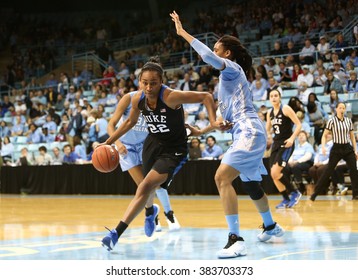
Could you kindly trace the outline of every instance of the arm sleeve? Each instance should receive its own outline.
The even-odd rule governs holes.
[[[203,61],[209,64],[215,68],[220,70],[221,69],[222,69],[225,63],[223,59],[219,57],[214,53],[204,44],[198,40],[196,39],[194,39],[191,43],[191,45],[200,56],[202,57]]]

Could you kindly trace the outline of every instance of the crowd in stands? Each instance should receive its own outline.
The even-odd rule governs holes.
[[[122,95],[138,88],[138,75],[146,57],[159,54],[164,68],[178,58],[170,55],[174,53],[182,53],[176,70],[164,75],[164,83],[173,89],[184,90],[210,91],[217,100],[218,71],[206,65],[198,55],[190,56],[190,47],[177,37],[173,30],[168,30],[167,35],[161,42],[152,44],[145,54],[139,54],[135,50],[127,51],[124,61],[115,61],[112,48],[105,41],[124,34],[106,24],[96,25],[89,20],[74,29],[60,25],[56,31],[40,22],[30,22],[28,18],[13,18],[19,26],[10,32],[9,25],[4,25],[5,33],[11,46],[13,61],[7,68],[2,81],[2,88],[9,88],[1,97],[0,114],[1,158],[4,164],[19,165],[35,165],[90,162],[94,143],[104,141],[108,136],[106,129],[108,121]],[[280,1],[272,3],[253,1],[222,5],[222,9],[215,10],[202,8],[192,22],[192,34],[213,31],[220,36],[228,33],[239,37],[245,30],[256,29],[260,30],[257,40],[267,35],[278,35],[269,57],[261,57],[260,63],[254,65],[250,82],[254,100],[263,121],[267,112],[267,101],[270,90],[277,89],[297,114],[304,125],[297,143],[299,147],[307,143],[312,146],[309,167],[314,166],[314,155],[319,151],[320,139],[325,124],[330,115],[334,113],[335,104],[340,100],[357,97],[358,89],[357,75],[358,61],[355,37],[346,38],[339,32],[347,24],[347,20],[358,12],[357,1],[327,1],[324,7],[317,1]],[[102,76],[96,76],[87,66],[72,73],[63,72],[57,77],[53,71],[42,85],[38,83],[38,77],[48,72],[57,55],[56,46],[68,44],[67,53],[77,52],[73,46],[85,44],[95,38],[97,55],[108,65],[102,68]],[[231,143],[217,131],[202,138],[190,138],[190,159],[219,159]],[[201,104],[184,105],[189,124],[202,128],[208,124],[206,113]],[[289,167],[298,184],[303,183],[299,170],[293,157]],[[333,47],[328,44],[330,38],[337,38],[337,42]],[[319,34],[319,43],[313,44],[313,34]],[[38,46],[22,49],[18,46],[27,45]],[[314,87],[321,88],[321,93],[315,94]],[[321,101],[323,95],[329,97],[325,103]],[[38,30],[34,35],[30,30]]]

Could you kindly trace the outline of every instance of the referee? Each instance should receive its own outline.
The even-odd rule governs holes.
[[[350,173],[351,183],[353,193],[352,200],[358,200],[358,177],[357,162],[358,156],[356,142],[354,135],[352,120],[344,116],[346,109],[346,105],[342,102],[338,102],[336,106],[336,115],[328,121],[322,137],[322,153],[326,155],[326,150],[325,146],[326,142],[326,134],[330,131],[332,132],[333,142],[333,146],[330,152],[328,167],[317,182],[314,193],[311,195],[310,200],[314,201],[319,193],[328,185],[330,177],[337,164],[341,159],[345,160]]]

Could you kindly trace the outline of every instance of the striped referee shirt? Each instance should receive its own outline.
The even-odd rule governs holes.
[[[345,117],[341,120],[335,115],[334,117],[329,120],[326,126],[326,129],[330,130],[332,132],[333,142],[333,143],[338,144],[346,144],[350,143],[351,139],[350,138],[350,131],[353,131],[353,124],[350,118]]]

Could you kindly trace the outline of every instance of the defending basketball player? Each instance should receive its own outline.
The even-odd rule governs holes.
[[[252,64],[252,58],[238,39],[234,36],[224,35],[215,43],[213,51],[200,41],[195,38],[183,29],[178,13],[174,11],[170,14],[172,20],[175,24],[177,34],[182,37],[191,45],[204,61],[220,71],[218,90],[218,97],[220,112],[224,119],[233,125],[231,131],[234,142],[226,152],[215,175],[215,181],[219,192],[228,226],[229,231],[227,244],[216,254],[220,258],[230,258],[247,255],[247,251],[244,240],[240,235],[237,194],[231,182],[240,175],[243,187],[247,192],[255,205],[263,221],[263,232],[257,236],[259,241],[264,242],[274,236],[279,237],[284,234],[284,230],[273,219],[266,195],[260,185],[263,176],[267,172],[262,160],[266,145],[266,136],[265,129],[253,105],[252,96],[247,79],[249,77]]]
[[[146,63],[143,67],[140,73],[139,78],[142,90],[139,90],[132,98],[132,106],[129,116],[107,140],[104,144],[112,144],[119,138],[129,131],[136,124],[141,113],[148,126],[149,134],[144,143],[143,150],[143,165],[144,179],[139,184],[135,196],[129,205],[117,227],[111,230],[108,235],[103,238],[102,244],[108,250],[112,250],[119,238],[133,220],[144,208],[149,199],[153,194],[157,186],[168,187],[174,175],[187,160],[188,151],[186,131],[182,103],[203,103],[206,107],[211,125],[216,128],[225,128],[224,124],[216,121],[215,116],[215,105],[211,94],[206,92],[201,92],[179,91],[173,90],[163,84],[163,69],[156,59]],[[155,230],[155,222],[154,218],[159,209],[154,207],[153,219],[147,223],[152,225],[150,230]]]

